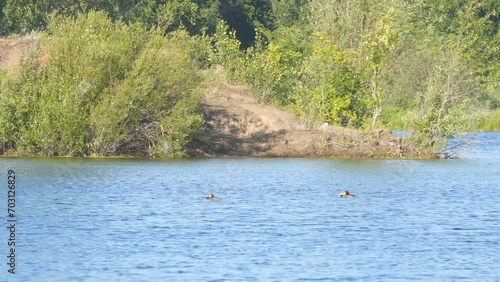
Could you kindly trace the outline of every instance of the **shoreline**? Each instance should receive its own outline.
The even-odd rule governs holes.
[[[45,155],[39,155],[38,144],[30,152],[36,154],[18,155],[15,143],[0,149],[0,157],[65,158],[72,157],[83,158],[132,159],[222,159],[261,158],[340,159],[435,159],[440,157],[425,148],[417,148],[406,139],[394,135],[391,129],[356,129],[316,122],[311,126],[312,121],[301,119],[291,113],[269,105],[260,103],[248,87],[226,83],[224,69],[216,68],[209,71],[207,84],[199,107],[204,120],[202,138],[194,140],[185,151],[180,152],[181,157],[176,156],[176,152],[162,152],[158,144],[153,143],[152,148],[144,144],[134,153],[128,154],[126,148],[116,149],[116,155],[102,156],[95,155],[91,150],[80,152],[81,156],[61,155],[56,151],[45,151]],[[33,37],[10,37],[3,39],[0,51],[0,69],[10,71],[19,67],[19,58],[28,47]]]

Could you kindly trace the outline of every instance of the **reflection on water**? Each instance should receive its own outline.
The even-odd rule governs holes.
[[[13,168],[19,176],[18,191],[18,268],[17,281],[187,281],[292,281],[296,280],[343,281],[500,281],[497,269],[500,258],[499,190],[500,184],[500,134],[488,134],[480,139],[470,158],[454,160],[419,161],[397,160],[332,160],[284,159],[198,160],[162,161],[157,160],[21,159],[0,159],[1,176],[6,179],[6,168]],[[336,197],[345,188],[359,196],[353,199],[343,199]],[[0,280],[13,281],[3,261]],[[205,197],[209,192],[221,197],[222,201],[206,201]],[[0,201],[6,204],[5,185]],[[2,229],[0,238],[7,238],[6,230]],[[4,254],[8,251],[4,243],[0,250]]]

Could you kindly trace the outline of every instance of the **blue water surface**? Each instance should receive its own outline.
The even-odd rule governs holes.
[[[480,134],[475,143],[460,159],[427,161],[393,160],[268,159],[152,160],[124,159],[0,158],[1,193],[0,198],[3,225],[7,226],[7,169],[16,171],[16,274],[7,273],[9,229],[0,228],[0,281],[441,281],[500,281],[500,195],[500,133]],[[348,200],[336,197],[345,188],[359,196]],[[204,198],[209,192],[221,197],[222,201],[208,201]]]

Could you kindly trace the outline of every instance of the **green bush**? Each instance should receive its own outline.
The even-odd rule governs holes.
[[[22,57],[20,70],[15,73],[2,72],[2,78],[0,92],[0,110],[2,113],[0,116],[0,138],[4,152],[9,149],[17,148],[18,154],[23,155],[27,154],[35,149],[36,132],[38,125],[38,121],[35,117],[39,109],[38,105],[40,94],[39,82],[43,77],[41,70],[39,59],[40,53],[40,46],[34,38],[30,43],[30,47]]]
[[[352,50],[342,50],[333,42],[324,38],[322,34],[317,34],[315,40],[313,40],[311,55],[307,57],[303,65],[303,74],[301,88],[295,93],[297,103],[304,112],[305,116],[324,122],[328,122],[331,124],[347,125],[355,127],[361,127],[364,123],[367,113],[367,109],[370,102],[366,85],[363,82],[363,74],[353,67],[356,59],[356,53]]]
[[[158,34],[152,34],[148,42],[141,50],[130,71],[125,78],[111,87],[105,100],[93,109],[93,129],[95,136],[93,144],[97,154],[104,155],[116,153],[140,152],[154,155],[157,151],[158,138],[165,139],[165,134],[161,127],[165,119],[172,121],[173,117],[165,118],[178,112],[176,112],[184,100],[196,100],[196,87],[200,84],[201,80],[197,73],[195,60],[190,57],[189,51],[190,47],[176,35],[166,38]],[[195,113],[196,107],[200,108],[198,99],[198,104],[184,112],[185,116],[175,115],[175,118],[186,119],[190,117],[187,113]],[[182,142],[182,146],[175,147],[170,153],[185,150],[189,142]],[[175,132],[175,126],[166,134]],[[188,130],[186,134],[197,133],[194,128],[192,133]],[[180,127],[179,131],[186,131]]]
[[[119,154],[156,155],[159,141],[181,139],[168,136],[183,132],[183,138],[169,153],[186,152],[192,137],[199,133],[200,121],[184,123],[199,116],[199,86],[202,78],[198,75],[201,59],[195,55],[206,40],[190,37],[183,31],[174,32],[165,37],[159,32],[146,30],[139,25],[128,26],[119,22],[113,23],[103,12],[96,12],[74,19],[63,17],[52,18],[42,38],[43,51],[33,47],[24,59],[20,71],[3,75],[0,102],[0,106],[7,114],[0,119],[2,130],[0,138],[5,149],[14,148],[19,154],[34,155],[114,155]],[[161,126],[169,127],[169,131],[161,133]]]

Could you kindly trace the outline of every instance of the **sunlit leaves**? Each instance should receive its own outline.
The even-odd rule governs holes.
[[[366,113],[366,98],[367,90],[362,83],[363,76],[353,66],[357,58],[355,50],[350,49],[342,51],[338,45],[319,34],[313,45],[312,54],[306,58],[303,68],[304,77],[300,93],[303,97],[297,100],[302,103],[307,102],[300,107],[313,112],[305,115],[312,116],[321,121],[337,124],[356,126],[360,126]]]
[[[169,154],[187,153],[190,142],[199,134],[200,122],[182,122],[175,119],[198,121],[200,116],[197,110],[199,103],[198,86],[201,80],[198,74],[199,61],[193,55],[198,44],[197,40],[180,31],[164,36],[158,32],[145,30],[139,25],[128,26],[118,22],[113,23],[103,12],[87,14],[77,19],[57,17],[50,22],[48,32],[43,35],[43,53],[38,52],[26,57],[19,72],[3,79],[0,100],[0,106],[13,111],[11,115],[0,121],[5,129],[0,137],[3,145],[14,149],[20,154],[59,155],[104,155],[123,154],[158,155],[161,141],[171,143]],[[172,121],[168,132],[163,131],[162,126],[165,120]],[[39,64],[41,56],[43,63]]]

